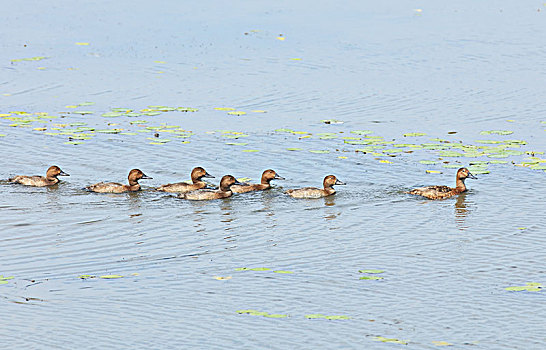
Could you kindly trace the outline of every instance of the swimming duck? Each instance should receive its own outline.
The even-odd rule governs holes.
[[[201,189],[194,191],[186,193],[182,193],[177,196],[180,198],[191,200],[206,200],[226,198],[232,196],[233,192],[231,190],[231,185],[242,185],[232,175],[226,175],[222,177],[220,182],[220,186],[219,190],[205,189]]]
[[[60,181],[56,176],[68,176],[70,175],[64,172],[57,166],[53,165],[47,169],[45,177],[41,176],[29,176],[19,175],[7,180],[13,183],[17,183],[29,186],[41,187],[55,185]]]
[[[207,186],[207,183],[201,180],[203,178],[214,178],[214,176],[208,174],[204,168],[200,167],[197,167],[192,170],[191,174],[192,184],[182,182],[163,185],[157,188],[157,190],[167,192],[173,192],[184,193],[204,188]]]
[[[280,176],[272,169],[269,169],[264,171],[262,175],[260,184],[254,184],[244,183],[240,185],[233,185],[230,190],[235,193],[244,193],[252,191],[256,191],[265,190],[271,188],[270,181],[276,179],[280,180],[284,180],[284,178]]]
[[[456,187],[452,188],[447,186],[431,186],[419,188],[414,189],[406,193],[415,195],[419,195],[431,199],[441,199],[451,197],[466,191],[465,181],[467,178],[478,179],[466,168],[461,168],[457,170],[456,179]]]
[[[140,185],[138,182],[139,179],[152,179],[152,178],[144,174],[141,170],[137,169],[133,169],[129,172],[128,179],[129,185],[124,185],[119,183],[109,182],[108,183],[102,182],[88,186],[87,185],[86,189],[93,192],[106,193],[119,193],[136,191],[140,191]]]
[[[344,185],[346,184],[340,181],[333,175],[329,175],[324,178],[323,183],[323,189],[309,187],[298,189],[292,189],[285,192],[289,195],[295,198],[317,198],[329,196],[335,194],[336,192],[333,187],[335,185]]]

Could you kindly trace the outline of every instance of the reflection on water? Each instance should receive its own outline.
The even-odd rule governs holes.
[[[472,202],[467,203],[468,192],[464,192],[457,197],[455,204],[455,221],[457,226],[460,230],[464,230],[468,228],[465,224],[466,219],[469,213],[474,210]]]

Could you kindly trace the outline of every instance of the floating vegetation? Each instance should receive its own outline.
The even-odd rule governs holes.
[[[510,291],[522,291],[537,292],[541,291],[544,287],[541,283],[529,282],[527,282],[525,286],[516,286],[506,287],[505,290]]]
[[[372,133],[372,131],[370,130],[355,130],[350,132],[358,135],[367,135]]]
[[[438,163],[436,161],[432,161],[422,160],[420,161],[419,162],[419,163],[427,165],[431,165],[436,164]]]
[[[223,111],[234,111],[235,109],[236,108],[226,107],[215,107],[214,110]]]
[[[8,281],[14,278],[13,276],[4,277],[3,275],[0,275],[0,284],[6,284],[10,283]]]
[[[378,276],[373,276],[376,274],[381,274],[385,272],[384,270],[372,269],[365,269],[363,270],[359,270],[359,274],[360,273],[368,274],[366,276],[362,276],[358,279],[363,280],[381,280],[385,278]]]
[[[343,124],[344,122],[339,120],[333,119],[328,119],[324,120],[321,120],[322,123],[327,124]]]
[[[253,316],[260,316],[272,318],[285,318],[289,316],[286,314],[271,314],[267,312],[263,312],[255,310],[250,309],[248,310],[237,310],[236,312],[239,314],[247,314]]]
[[[513,131],[503,130],[492,130],[488,131],[481,131],[480,134],[483,135],[497,134],[498,135],[508,135],[513,134]]]
[[[372,269],[367,269],[365,270],[359,270],[359,273],[363,273],[376,274],[384,273],[385,272],[384,270]]]
[[[454,344],[444,341],[432,341],[433,344],[437,346],[453,346]]]
[[[224,276],[226,277],[218,276],[214,276],[213,278],[217,280],[228,280],[232,279],[232,276]]]
[[[226,145],[241,146],[245,146],[249,144],[247,143],[237,143],[230,142],[226,143]]]
[[[257,152],[259,152],[259,150],[251,149],[245,149],[247,150],[242,150],[242,152],[252,153]]]
[[[326,154],[331,152],[328,150],[309,150],[310,153],[321,154]]]
[[[300,151],[303,149],[301,148],[287,148],[288,151]]]
[[[311,319],[319,319],[338,320],[346,320],[351,319],[351,317],[343,315],[331,315],[331,316],[320,314],[308,314],[304,316],[306,317],[304,318]]]
[[[247,113],[243,111],[232,111],[227,113],[229,114],[227,115],[235,115],[237,116],[246,115]]]
[[[45,59],[48,57],[42,56],[37,56],[29,58],[13,59],[11,61],[12,63],[26,61],[40,61]]]
[[[380,336],[376,336],[372,338],[373,340],[382,342],[387,343],[394,343],[399,344],[406,345],[409,343],[406,341],[401,340],[394,338],[388,338]]]
[[[414,132],[412,133],[406,133],[402,135],[405,137],[412,137],[425,136],[428,134],[419,132]]]

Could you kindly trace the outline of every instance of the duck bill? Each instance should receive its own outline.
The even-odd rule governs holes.
[[[336,179],[335,185],[345,185],[347,184],[341,181]]]
[[[210,175],[207,171],[204,176],[203,174],[204,179],[205,178],[214,178],[214,176]]]
[[[153,179],[153,178],[144,174],[143,174],[141,178],[142,179]]]
[[[244,184],[236,180],[232,185],[244,185]]]
[[[62,171],[57,175],[60,176],[71,176],[69,174],[64,172],[65,171],[60,170]]]
[[[281,180],[285,180],[285,178],[280,176],[277,174],[276,174],[274,178],[274,179]]]
[[[468,178],[475,179],[479,179],[477,177],[469,172],[467,176]]]

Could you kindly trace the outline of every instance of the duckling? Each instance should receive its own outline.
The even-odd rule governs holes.
[[[56,176],[71,176],[64,172],[57,166],[53,165],[47,169],[45,177],[41,176],[30,176],[18,175],[8,180],[13,183],[17,183],[22,184],[28,186],[42,187],[47,186],[51,186],[56,184],[60,181]]]
[[[333,187],[335,185],[346,185],[345,183],[340,181],[333,175],[329,175],[324,178],[323,183],[323,189],[309,187],[298,189],[292,189],[285,192],[287,194],[295,198],[317,198],[329,196],[335,194],[336,192]]]
[[[431,186],[419,188],[414,189],[406,193],[415,195],[419,195],[433,200],[440,199],[448,198],[459,194],[466,191],[465,181],[467,178],[476,179],[478,178],[469,172],[468,168],[461,168],[457,170],[456,179],[456,187],[452,188],[447,186]]]
[[[222,177],[220,182],[220,186],[219,190],[205,189],[201,189],[194,191],[186,193],[182,193],[177,196],[180,198],[191,200],[208,200],[226,198],[232,196],[233,192],[231,190],[231,185],[242,185],[232,175],[226,175]]]
[[[264,171],[262,175],[260,184],[254,184],[244,183],[241,185],[233,185],[230,190],[235,193],[244,193],[252,191],[256,191],[265,190],[271,188],[270,181],[275,179],[280,180],[286,180],[280,176],[272,169],[269,169]]]
[[[214,176],[208,174],[204,168],[200,167],[197,167],[192,170],[191,174],[192,184],[182,182],[163,185],[157,188],[158,191],[184,193],[204,188],[207,186],[207,183],[201,180],[203,178],[214,178]]]
[[[129,185],[124,185],[119,183],[109,182],[108,183],[102,182],[91,185],[86,187],[86,189],[93,192],[106,193],[119,193],[136,191],[140,191],[140,185],[138,182],[139,179],[151,179],[153,178],[144,174],[141,170],[137,169],[133,169],[129,172],[128,179]]]

